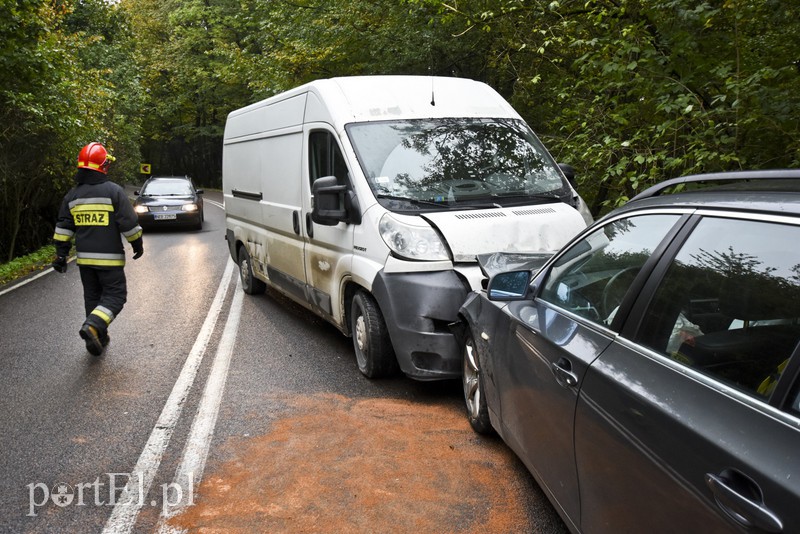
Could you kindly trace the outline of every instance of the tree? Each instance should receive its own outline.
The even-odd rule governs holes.
[[[0,90],[0,195],[0,257],[9,259],[34,250],[50,239],[60,197],[71,184],[78,151],[83,144],[97,139],[111,146],[118,140],[123,154],[127,151],[136,152],[138,134],[134,121],[119,116],[116,111],[133,92],[130,85],[124,85],[124,95],[114,84],[116,68],[124,64],[124,48],[117,48],[113,39],[120,35],[124,21],[117,17],[113,6],[97,0],[52,3],[41,0],[0,0],[0,74],[5,81]],[[119,54],[109,57],[109,51],[118,50]]]
[[[479,31],[494,34],[494,68],[513,90],[509,97],[559,159],[571,162],[582,170],[581,191],[592,200],[595,214],[625,201],[636,192],[662,179],[688,173],[751,168],[797,167],[800,163],[800,99],[798,69],[798,5],[774,0],[751,2],[729,0],[716,5],[686,0],[630,0],[498,1],[468,0],[451,6],[449,17],[460,20],[465,33]]]

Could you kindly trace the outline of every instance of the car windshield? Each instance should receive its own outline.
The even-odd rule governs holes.
[[[156,196],[189,196],[193,194],[191,184],[185,180],[157,180],[151,182],[146,185],[142,192],[143,195]]]
[[[504,206],[569,200],[569,189],[552,158],[524,122],[512,119],[477,119],[448,118],[444,119],[409,120],[349,124],[346,129],[373,192],[388,208],[401,204],[400,209],[432,210],[487,205]]]

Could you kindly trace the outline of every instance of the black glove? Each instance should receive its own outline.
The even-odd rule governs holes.
[[[67,258],[59,256],[51,264],[52,268],[58,272],[62,273],[66,273],[68,267]]]
[[[144,252],[143,245],[143,240],[140,238],[131,243],[134,252],[133,259],[135,260],[142,256]]]

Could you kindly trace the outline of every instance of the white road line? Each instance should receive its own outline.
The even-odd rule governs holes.
[[[174,534],[175,530],[165,525],[166,520],[193,504],[194,490],[201,482],[225,387],[242,309],[244,291],[241,290],[241,281],[239,277],[228,317],[209,377],[187,440],[180,463],[177,469],[172,483],[169,487],[170,492],[166,495],[157,532]]]
[[[104,534],[122,534],[131,532],[151,486],[194,380],[223,305],[224,298],[230,284],[234,262],[229,258],[221,281],[207,316],[168,399],[134,468],[129,477],[128,481],[103,530]]]
[[[213,200],[207,199],[206,199],[203,201],[211,204],[219,208],[224,210],[224,204]]]
[[[0,292],[0,297],[4,294],[8,293],[21,287],[52,272],[56,272],[52,268],[47,266],[44,271],[23,281],[1,291]],[[76,257],[68,258],[68,263],[71,263]]]

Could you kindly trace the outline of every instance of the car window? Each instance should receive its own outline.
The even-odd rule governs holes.
[[[608,326],[611,322],[623,297],[641,268],[678,219],[679,215],[661,214],[652,214],[619,219],[603,226],[569,248],[554,263],[539,298],[591,320]]]
[[[717,218],[704,218],[693,231],[668,269],[647,310],[637,338],[639,342],[679,362],[757,397],[767,398],[773,390],[800,338],[800,264],[795,246],[800,240],[800,226],[754,221]]]
[[[336,176],[338,184],[347,184],[348,170],[342,153],[334,136],[330,133],[326,131],[315,131],[310,134],[309,141],[309,173],[311,184],[319,178],[329,176]]]
[[[151,182],[144,187],[142,194],[154,196],[160,195],[167,196],[185,196],[193,194],[191,185],[189,182],[182,180],[161,180]]]
[[[795,415],[800,416],[800,388],[796,388],[794,394],[793,399],[790,405],[790,409]]]

